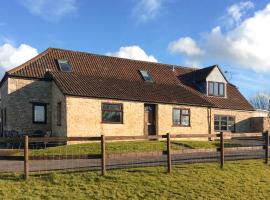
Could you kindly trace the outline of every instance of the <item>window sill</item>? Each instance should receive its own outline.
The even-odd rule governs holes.
[[[47,124],[47,122],[33,122],[33,124]]]
[[[215,130],[213,131],[218,132],[231,133],[235,133],[235,131],[231,131],[219,130]]]
[[[209,94],[206,96],[210,97],[223,98],[228,98],[225,96],[221,96],[209,95]]]
[[[123,122],[101,122],[101,124],[123,124]]]
[[[192,127],[189,125],[172,125],[172,127]]]

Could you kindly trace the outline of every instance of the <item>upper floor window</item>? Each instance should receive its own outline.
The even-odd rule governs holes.
[[[178,126],[190,126],[190,110],[188,109],[184,109],[174,108],[173,111],[173,125]]]
[[[140,70],[140,73],[144,80],[146,81],[153,82],[153,79],[149,72],[146,70]]]
[[[47,104],[43,103],[33,103],[32,107],[33,115],[33,123],[37,123],[46,124],[47,122]]]
[[[71,72],[72,70],[72,68],[70,64],[67,60],[61,59],[56,60],[58,61],[58,64],[61,71],[66,72]]]
[[[120,104],[102,103],[102,123],[123,123],[123,106],[124,105]]]
[[[220,82],[208,82],[208,95],[211,96],[217,96],[224,97],[225,95],[225,84]]]

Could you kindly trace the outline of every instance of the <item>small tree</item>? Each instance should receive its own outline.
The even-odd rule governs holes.
[[[252,105],[257,109],[266,110],[270,111],[269,108],[270,110],[270,103],[269,105],[270,97],[270,93],[267,93],[259,92],[257,93],[249,100]]]

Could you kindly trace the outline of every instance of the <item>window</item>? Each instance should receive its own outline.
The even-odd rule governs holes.
[[[188,109],[182,109],[174,108],[173,111],[173,125],[180,126],[190,126],[190,110]]]
[[[144,70],[140,70],[140,73],[144,80],[146,81],[153,82],[153,79],[148,71]]]
[[[123,105],[121,104],[115,104],[103,103],[102,106],[102,123],[123,123]]]
[[[225,85],[224,83],[216,82],[208,82],[208,95],[211,96],[217,96],[224,97],[225,95]]]
[[[58,102],[57,105],[57,126],[61,126],[62,115],[61,102]]]
[[[33,103],[33,123],[35,123],[46,124],[47,122],[47,105],[43,103]]]
[[[230,131],[234,132],[235,130],[235,117],[231,116],[215,115],[214,118],[214,125],[215,131]]]
[[[67,60],[61,59],[56,60],[58,61],[58,64],[61,71],[66,72],[71,72],[72,70],[72,68],[70,64]]]

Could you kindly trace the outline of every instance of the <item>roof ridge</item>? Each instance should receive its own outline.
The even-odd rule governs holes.
[[[11,68],[13,69],[7,71],[6,73],[13,73],[21,69],[27,65],[35,61],[41,57],[45,55],[51,51],[52,51],[52,48],[47,48],[47,49],[40,53],[36,56],[20,65],[14,68]]]
[[[83,51],[73,50],[60,48],[50,47],[49,49],[53,50],[64,51],[70,52],[79,53],[95,56],[107,57],[112,58],[123,60],[127,60],[139,62],[155,64],[160,65],[168,65],[166,66],[170,67],[185,68],[198,70],[200,68],[185,66],[181,66],[176,64],[172,64],[157,62],[153,62],[141,60],[132,59],[128,58],[124,58],[120,57],[105,55],[96,53],[92,53]]]

